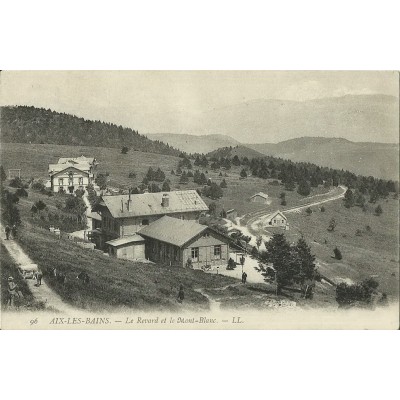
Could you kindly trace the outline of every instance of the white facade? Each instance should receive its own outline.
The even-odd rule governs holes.
[[[58,192],[63,190],[67,193],[74,193],[78,189],[86,189],[89,184],[93,182],[93,174],[89,174],[88,172],[78,170],[71,167],[69,167],[64,170],[57,173],[51,176],[51,186],[53,192]]]

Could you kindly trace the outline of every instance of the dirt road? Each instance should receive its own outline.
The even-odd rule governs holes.
[[[347,189],[345,186],[338,186],[338,188],[332,190],[332,195],[326,198],[319,200],[315,200],[316,198],[327,195],[326,194],[322,194],[314,196],[309,198],[306,204],[294,207],[286,208],[280,210],[286,214],[291,213],[301,212],[301,210],[311,207],[316,206],[333,201],[343,198],[345,193]],[[258,228],[263,225],[263,220],[271,214],[271,210],[264,210],[245,215],[252,217],[248,220],[246,224],[247,229],[254,235],[256,235],[260,229]]]
[[[26,279],[28,286],[34,297],[37,301],[45,303],[47,308],[52,309],[50,310],[65,313],[72,313],[78,310],[61,300],[63,299],[49,287],[43,279],[42,284],[39,288],[36,284],[36,280],[32,279]],[[35,264],[23,250],[16,240],[6,240],[3,226],[0,224],[1,233],[0,238],[11,257],[17,265],[22,265]]]

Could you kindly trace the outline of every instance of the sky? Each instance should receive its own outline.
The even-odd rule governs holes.
[[[298,101],[355,94],[385,94],[399,97],[398,75],[396,72],[350,71],[334,72],[330,71],[143,71],[2,71],[1,76],[1,93],[0,100],[2,105],[31,105],[73,114],[81,117],[112,122],[136,129],[141,133],[160,133],[161,128],[163,132],[180,133],[193,133],[177,129],[177,121],[188,121],[212,110],[260,99],[278,99]]]

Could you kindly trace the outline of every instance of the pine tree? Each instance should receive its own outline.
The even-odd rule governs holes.
[[[166,179],[166,182],[165,180],[162,186],[162,191],[165,192],[169,192],[171,190],[170,187],[169,183]]]
[[[301,195],[304,196],[308,196],[311,192],[311,188],[308,182],[304,180],[299,183],[299,184],[297,192]]]

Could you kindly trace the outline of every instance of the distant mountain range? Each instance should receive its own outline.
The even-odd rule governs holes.
[[[168,115],[168,121],[172,123],[172,127],[168,132],[187,134],[206,135],[211,134],[226,135],[242,143],[275,143],[294,138],[303,137],[340,137],[357,142],[372,142],[377,141],[385,143],[399,142],[399,99],[393,96],[377,95],[351,95],[302,101],[259,99],[214,109],[194,115],[187,115],[183,112],[178,115]]]
[[[236,155],[249,158],[267,155],[296,161],[307,162],[338,169],[348,170],[357,174],[395,180],[399,180],[399,145],[394,143],[354,142],[341,138],[305,137],[293,139],[276,143],[240,144],[234,139],[227,136],[212,135],[206,136],[159,134],[156,139],[168,143],[175,148],[191,153],[212,149],[206,154],[228,157]],[[169,142],[172,137],[173,141]]]
[[[328,167],[348,170],[357,174],[395,180],[399,180],[399,145],[387,143],[354,142],[341,138],[302,137],[273,144],[264,143],[260,144],[245,144],[250,148],[254,149],[264,154],[291,160],[309,162]]]

